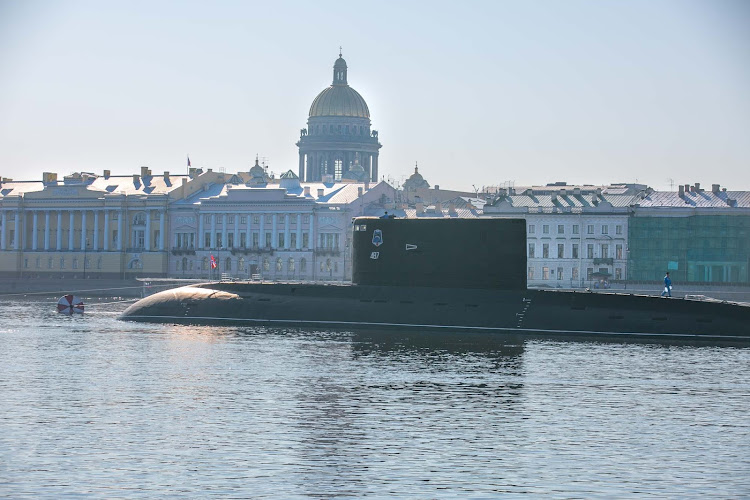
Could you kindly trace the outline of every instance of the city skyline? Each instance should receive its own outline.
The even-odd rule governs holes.
[[[202,4],[138,3],[101,5],[87,2],[5,2],[0,4],[0,125],[0,175],[20,180],[41,178],[42,171],[130,174],[142,166],[182,174],[189,154],[193,167],[248,171],[258,153],[276,174],[297,169],[297,141],[313,98],[330,83],[331,68],[341,46],[349,67],[349,82],[369,103],[373,128],[381,133],[380,174],[401,185],[419,161],[420,171],[432,185],[465,190],[510,182],[517,184],[641,182],[663,191],[684,183],[721,184],[735,190],[750,189],[750,69],[744,63],[750,55],[750,6],[740,1],[599,3],[583,1],[564,3],[471,3],[458,10],[449,4],[380,4],[343,10],[337,4],[288,2],[275,6],[221,2],[208,9]]]

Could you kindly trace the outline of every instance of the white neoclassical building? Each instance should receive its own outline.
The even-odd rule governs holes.
[[[518,193],[514,190],[501,191],[497,199],[484,206],[484,216],[499,217],[506,216],[523,217],[527,224],[527,282],[529,286],[562,287],[577,287],[596,286],[600,280],[627,280],[628,244],[628,221],[632,203],[641,197],[646,187],[639,185],[618,185],[601,187],[557,185],[529,188]]]

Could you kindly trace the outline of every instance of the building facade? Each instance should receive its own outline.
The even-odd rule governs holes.
[[[295,144],[299,147],[299,163],[298,176],[304,182],[318,182],[326,180],[338,181],[345,179],[376,182],[378,178],[378,157],[381,146],[378,140],[378,132],[371,129],[370,113],[366,102],[358,92],[348,85],[347,66],[340,53],[333,67],[333,80],[331,85],[318,94],[310,107],[307,128],[301,129],[299,141]]]

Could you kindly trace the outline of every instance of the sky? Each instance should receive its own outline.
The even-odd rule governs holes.
[[[380,175],[400,186],[417,165],[427,181],[444,189],[481,190],[484,186],[545,184],[551,182],[602,184],[637,181],[665,191],[686,183],[720,184],[731,190],[750,190],[750,2],[743,0],[548,0],[331,2],[327,1],[66,1],[0,0],[0,176],[21,180],[39,180],[45,170],[62,175],[77,171],[130,175],[144,165],[156,172],[184,173],[188,154],[193,166],[233,172],[249,170],[258,154],[276,174],[298,168],[297,142],[314,97],[331,83],[333,64],[342,45],[350,85],[365,98],[381,143]]]

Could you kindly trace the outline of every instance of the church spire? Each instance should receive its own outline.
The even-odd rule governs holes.
[[[339,58],[335,62],[334,66],[333,79],[332,85],[348,85],[347,80],[347,66],[345,61],[342,57],[341,50],[340,46]]]

